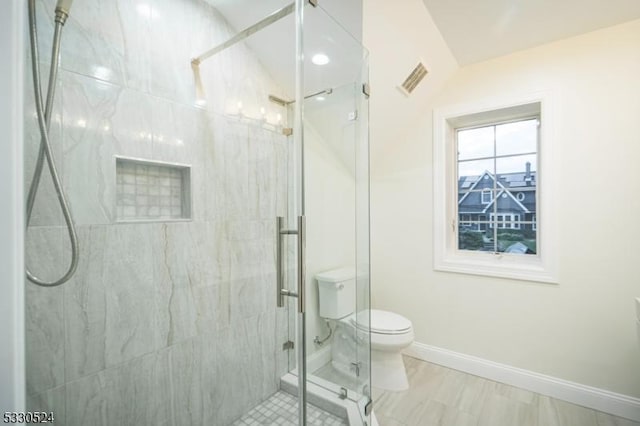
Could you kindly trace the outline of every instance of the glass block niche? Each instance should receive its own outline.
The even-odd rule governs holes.
[[[189,166],[124,158],[116,158],[116,206],[117,218],[118,222],[183,220],[191,218],[191,170]]]

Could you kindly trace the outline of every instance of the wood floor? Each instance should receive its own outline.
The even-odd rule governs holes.
[[[374,388],[374,411],[381,426],[633,426],[640,426],[639,423],[606,414],[514,387],[495,382],[409,357],[404,357],[411,388],[403,392],[387,392]]]

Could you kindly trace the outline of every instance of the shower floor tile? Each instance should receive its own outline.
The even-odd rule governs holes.
[[[238,420],[234,422],[231,426],[270,426],[275,425],[292,426],[296,426],[298,421],[298,409],[297,398],[283,391],[279,391],[263,402],[254,408]],[[308,425],[313,426],[348,426],[347,420],[336,416],[309,404],[307,408]]]

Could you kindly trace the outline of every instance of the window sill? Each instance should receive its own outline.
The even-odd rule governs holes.
[[[455,252],[434,260],[434,270],[439,271],[475,275],[552,284],[558,284],[557,274],[549,268],[539,256],[532,256],[523,259],[523,255],[483,253],[477,253],[471,252],[467,253]]]

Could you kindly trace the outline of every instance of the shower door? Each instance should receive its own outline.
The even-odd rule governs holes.
[[[370,297],[369,274],[369,173],[368,54],[359,41],[325,10],[322,3],[298,0],[296,15],[297,46],[295,102],[289,104],[288,115],[293,125],[289,158],[289,204],[287,217],[279,227],[280,237],[286,241],[283,277],[283,291],[297,293],[292,297],[283,296],[289,307],[289,341],[294,342],[295,350],[289,350],[289,369],[298,379],[300,424],[306,424],[305,406],[308,395],[329,390],[337,400],[345,401],[358,408],[362,422],[366,420],[371,404],[369,311]],[[350,319],[328,321],[319,316],[319,302],[316,274],[338,268],[353,269],[356,284],[351,295],[353,327],[344,327]]]

